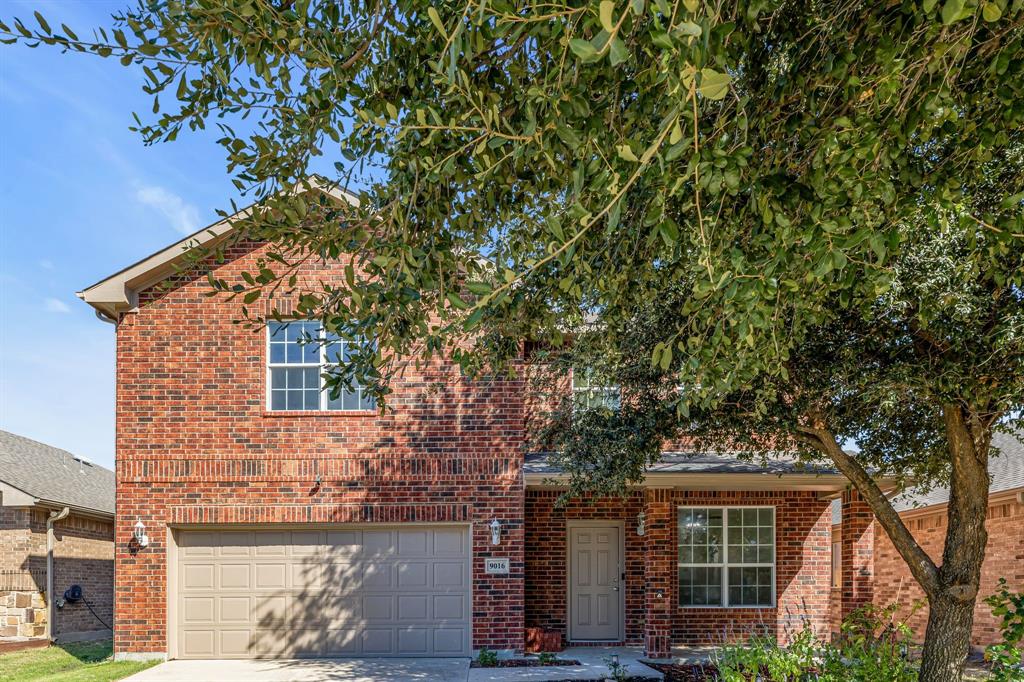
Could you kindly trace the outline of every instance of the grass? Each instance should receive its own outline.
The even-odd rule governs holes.
[[[107,682],[121,679],[152,666],[156,662],[113,661],[112,656],[112,644],[110,640],[89,642],[69,643],[41,649],[29,649],[0,655],[0,680],[7,682]]]

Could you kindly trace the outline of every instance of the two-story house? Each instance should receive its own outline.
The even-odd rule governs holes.
[[[523,650],[525,627],[541,627],[561,633],[568,642],[643,644],[650,656],[666,656],[673,644],[714,643],[764,630],[783,638],[806,623],[825,634],[836,616],[871,598],[871,516],[838,474],[802,471],[781,460],[768,470],[724,456],[669,453],[625,499],[579,500],[559,508],[558,472],[524,451],[525,387],[517,379],[474,383],[443,362],[401,376],[384,415],[358,389],[333,400],[320,387],[327,350],[297,341],[305,333],[320,334],[315,321],[251,332],[236,324],[239,303],[210,296],[204,267],[230,282],[252,268],[266,246],[256,243],[231,245],[224,261],[181,269],[188,248],[222,239],[233,227],[228,218],[124,269],[79,293],[117,331],[115,652],[121,658],[222,658],[322,656],[468,656],[476,649]],[[844,495],[841,559],[833,562],[830,499]],[[306,264],[309,278],[343,277],[339,264]],[[831,594],[833,563],[843,590]]]

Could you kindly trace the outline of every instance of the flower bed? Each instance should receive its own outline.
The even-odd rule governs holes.
[[[485,665],[474,659],[470,662],[472,668],[494,667],[507,668],[529,667],[570,666],[580,665],[580,661],[573,659],[556,659],[543,661],[537,658],[513,658],[511,659],[500,659],[492,665]]]

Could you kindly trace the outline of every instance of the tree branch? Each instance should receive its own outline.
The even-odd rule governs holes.
[[[801,439],[830,457],[842,474],[848,478],[863,497],[909,567],[913,576],[928,594],[934,594],[940,588],[939,569],[917,542],[874,479],[855,458],[844,452],[829,429],[818,418],[814,426],[800,427]]]

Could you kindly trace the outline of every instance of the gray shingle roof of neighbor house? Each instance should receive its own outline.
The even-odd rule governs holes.
[[[115,508],[115,472],[84,460],[65,450],[51,446],[5,431],[0,430],[0,482],[16,489],[42,503],[58,506],[68,506],[79,511],[90,511],[105,516],[112,516]]]
[[[990,479],[989,494],[992,494],[1024,487],[1024,429],[1019,429],[1012,433],[998,432],[993,435],[992,446],[1000,451],[989,459],[989,469]],[[892,498],[895,510],[902,512],[947,503],[949,496],[949,488],[936,488],[928,492],[917,494],[912,490]]]

